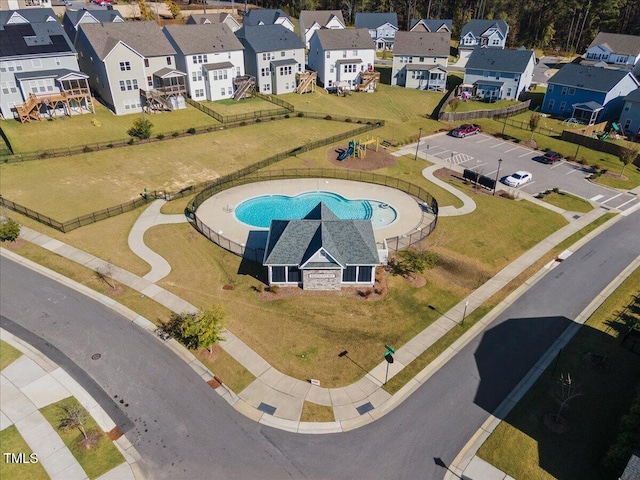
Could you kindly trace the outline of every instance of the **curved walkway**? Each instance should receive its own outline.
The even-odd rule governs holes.
[[[426,168],[422,172],[423,176],[428,180],[438,186],[444,189],[455,196],[463,202],[463,206],[459,208],[448,206],[440,207],[438,213],[439,216],[457,216],[472,213],[476,208],[476,203],[467,195],[451,185],[435,177],[434,172],[442,168],[441,166],[436,164]]]

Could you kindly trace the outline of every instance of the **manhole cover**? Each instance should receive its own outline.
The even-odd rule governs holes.
[[[93,360],[97,360],[101,358],[101,354],[100,353],[96,353],[91,356],[92,361]]]

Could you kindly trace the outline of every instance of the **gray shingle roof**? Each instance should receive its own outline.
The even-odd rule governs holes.
[[[450,50],[450,33],[426,32],[397,32],[395,38],[393,54],[398,55],[429,56],[448,57]]]
[[[15,78],[19,80],[29,79],[48,78],[60,78],[65,76],[70,75],[82,78],[89,78],[89,76],[81,72],[73,70],[67,69],[54,69],[50,70],[42,70],[27,72],[15,72]]]
[[[534,52],[530,50],[524,50],[481,48],[475,48],[471,54],[466,65],[466,70],[485,70],[502,72],[521,73],[525,70],[528,64],[533,58]]]
[[[375,49],[375,44],[367,29],[320,29],[314,33],[317,35],[321,45],[324,50],[334,50],[371,49]]]
[[[626,76],[631,75],[628,71],[615,69],[601,68],[570,63],[565,65],[554,75],[548,81],[548,85],[558,85],[578,88],[588,90],[602,92],[608,92]]]
[[[627,101],[633,103],[640,104],[640,88],[638,88],[630,93],[625,97],[625,101]]]
[[[300,23],[305,25],[306,28],[310,28],[314,23],[318,23],[321,27],[326,26],[329,21],[335,16],[344,26],[345,24],[343,15],[341,10],[316,10],[318,11],[303,10],[300,14]]]
[[[506,37],[508,33],[509,28],[507,24],[504,20],[493,20],[475,19],[470,21],[462,27],[461,38],[468,34],[467,33],[471,32],[474,36],[479,37],[490,28],[495,27],[500,30],[502,34]]]
[[[272,220],[264,260],[264,265],[301,265],[310,260],[315,253],[322,248],[341,265],[377,265],[379,261],[371,220],[339,220],[325,204],[320,203],[303,220]]]
[[[397,28],[398,26],[397,14],[394,12],[379,12],[373,13],[362,12],[356,13],[355,22],[355,28],[364,28],[374,30],[386,23],[389,23]]]
[[[0,11],[0,58],[8,58],[24,56],[34,56],[52,54],[75,54],[76,51],[51,7],[40,9],[28,9]],[[18,18],[22,17],[30,23],[8,23],[14,15]]]
[[[187,55],[244,50],[242,44],[226,24],[190,24],[188,25],[168,25],[164,27],[165,34],[170,36],[183,54]]]
[[[443,24],[447,27],[450,32],[452,31],[452,19],[412,19],[410,25],[410,29],[413,29],[419,22],[425,25],[430,32],[436,32]]]
[[[0,32],[13,15],[21,16],[30,23],[45,23],[49,18],[53,18],[58,23],[59,23],[56,15],[52,8],[27,8],[29,9],[7,10],[0,10]]]
[[[111,23],[99,24],[80,24],[80,27],[102,61],[120,41],[121,41],[137,52],[146,57],[169,55],[175,55],[175,51],[155,21]]]
[[[218,62],[220,63],[215,63],[205,64],[204,63],[203,68],[208,71],[232,68],[235,66],[230,62]]]
[[[243,26],[256,26],[261,24],[267,25],[271,25],[275,24],[276,20],[281,17],[290,18],[285,12],[280,9],[250,9],[245,16],[243,20]]]
[[[281,25],[265,25],[263,26],[246,26],[235,32],[235,34],[245,46],[249,45],[256,53],[283,50],[300,49],[304,49],[304,44],[300,37]]]
[[[626,466],[624,471],[620,477],[620,480],[637,480],[640,476],[640,451],[636,451],[630,458]]]
[[[77,26],[78,22],[86,15],[92,16],[97,22],[102,23],[112,22],[117,18],[124,19],[118,10],[90,10],[82,9],[74,11],[69,10],[65,11],[64,20],[68,19],[74,27]]]
[[[226,18],[231,15],[228,13],[212,13],[202,14],[192,13],[188,18],[186,24],[203,24],[208,23],[215,24],[219,24],[223,23]]]
[[[614,33],[600,32],[598,34],[588,47],[591,48],[605,43],[614,53],[636,56],[640,53],[640,36],[628,35]]]

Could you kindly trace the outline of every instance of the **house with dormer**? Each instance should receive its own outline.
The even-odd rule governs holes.
[[[584,59],[589,62],[604,62],[610,66],[628,69],[635,73],[640,72],[640,36],[628,35],[614,33],[600,32],[591,43],[584,56]]]
[[[101,10],[93,9],[91,10],[81,9],[79,10],[66,10],[63,19],[63,25],[65,32],[71,41],[75,43],[77,32],[80,24],[87,23],[97,24],[115,22],[123,22],[125,21],[119,11],[115,10]]]
[[[280,9],[250,9],[243,18],[243,26],[250,26],[280,25],[294,33],[295,28],[291,19],[285,12]]]
[[[343,90],[354,90],[365,84],[369,75],[373,70],[375,58],[375,44],[367,29],[346,29],[332,30],[322,29],[316,31],[311,39],[308,57],[309,67],[317,72],[320,84],[328,90],[332,91],[339,88]],[[376,85],[371,83],[365,87],[361,87],[362,91],[368,89],[375,90]]]
[[[304,10],[300,14],[299,21],[300,35],[304,42],[307,49],[309,48],[310,40],[316,30],[323,29],[342,29],[346,28],[342,12],[341,10],[320,10],[316,11]]]
[[[470,21],[462,28],[459,46],[459,56],[462,58],[468,58],[473,50],[478,47],[497,49],[503,49],[505,48],[509,27],[504,20],[489,20],[475,19]]]
[[[81,24],[76,40],[80,67],[90,77],[89,81],[92,89],[105,105],[118,115],[148,111],[168,111],[186,108],[187,74],[176,67],[176,50],[167,39],[156,22],[152,21],[91,24]]]
[[[339,290],[344,286],[373,286],[375,279],[375,267],[382,264],[375,240],[371,220],[344,220],[337,217],[322,201],[301,220],[272,220],[268,234],[263,264],[267,268],[269,285],[290,286],[298,286],[305,290]]]
[[[214,13],[196,14],[194,13],[189,16],[186,22],[189,25],[194,24],[198,25],[203,24],[217,25],[222,24],[226,24],[233,33],[242,27],[232,14],[228,13]]]
[[[532,82],[535,63],[535,56],[533,50],[519,49],[507,49],[503,50],[484,48],[476,48],[467,61],[463,83],[466,86],[472,86],[473,96],[487,101],[508,100],[515,100],[519,98],[520,94],[528,89]]]
[[[397,14],[394,12],[377,12],[375,13],[362,12],[356,13],[355,22],[355,29],[367,29],[370,33],[371,37],[375,42],[376,50],[391,50],[393,47],[395,35],[398,30],[398,25]]]
[[[79,68],[75,49],[53,10],[49,8],[36,8],[32,9],[10,10],[0,11],[0,113],[3,119],[17,118],[24,122],[38,119],[40,114],[61,112],[65,114],[91,112],[93,108],[87,77]]]
[[[244,48],[238,39],[225,23],[220,24],[208,24],[166,25],[163,30],[165,35],[176,51],[176,67],[187,74],[187,83],[189,96],[197,101],[204,100],[213,101],[232,98],[234,94],[234,79],[244,75]]]
[[[258,26],[245,26],[235,33],[244,48],[245,74],[255,77],[256,87],[259,92],[266,94],[280,94],[296,92],[297,74],[305,71],[305,50],[303,41],[295,33],[282,25],[260,25]]]
[[[397,32],[394,45],[391,84],[407,88],[435,91],[444,91],[446,87],[448,59],[450,46],[450,34],[447,30],[440,32],[428,32],[416,30],[408,32]]]
[[[599,122],[618,119],[622,111],[626,96],[640,86],[640,82],[632,73],[627,70],[614,69],[569,63],[565,65],[554,75],[549,80],[542,106],[542,112],[562,118],[573,118],[584,124],[593,124]]]
[[[452,19],[446,19],[442,20],[438,19],[412,19],[410,23],[410,32],[437,32],[446,33],[448,32],[451,36],[452,30]]]

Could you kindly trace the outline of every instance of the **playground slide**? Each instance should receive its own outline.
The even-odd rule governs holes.
[[[610,133],[611,132],[607,132],[603,134],[600,138],[600,140],[604,141],[605,140],[609,137]]]
[[[351,143],[348,148],[338,155],[337,160],[342,161],[346,159],[348,157],[353,154],[353,146]]]

